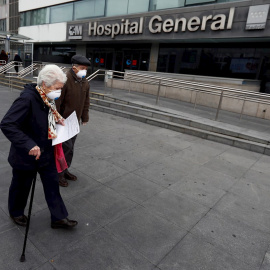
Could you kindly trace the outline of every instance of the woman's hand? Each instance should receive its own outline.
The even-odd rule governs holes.
[[[40,148],[37,146],[33,147],[29,152],[29,156],[30,155],[36,156],[36,160],[38,160],[41,154]]]
[[[63,118],[56,123],[59,124],[63,126],[65,126],[64,120],[66,119]]]

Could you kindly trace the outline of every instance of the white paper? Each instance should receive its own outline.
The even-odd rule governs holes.
[[[63,126],[59,124],[56,125],[57,138],[53,139],[52,141],[52,145],[55,145],[66,141],[78,134],[80,131],[80,129],[78,121],[75,110],[69,117],[65,119],[64,124],[65,122],[65,126]]]

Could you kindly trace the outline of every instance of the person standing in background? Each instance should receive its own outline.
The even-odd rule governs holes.
[[[90,90],[89,83],[86,79],[87,69],[91,64],[89,60],[85,57],[81,55],[74,55],[71,59],[72,67],[67,73],[67,81],[65,85],[62,90],[62,93],[60,97],[56,102],[57,109],[60,114],[65,118],[75,111],[79,122],[81,122],[84,126],[89,120],[89,107],[90,105],[89,88]],[[64,153],[68,167],[71,166],[74,150],[75,141],[77,136],[75,136],[62,144]],[[76,181],[78,178],[67,169],[59,174],[59,185],[63,187],[67,187],[68,185],[67,179],[68,180]]]
[[[20,61],[21,62],[22,62],[21,58],[18,53],[15,53],[14,60],[12,61],[15,61],[15,66],[14,67],[17,74],[19,70],[19,66],[18,66]]]
[[[4,65],[7,64],[8,60],[8,56],[5,51],[6,50],[2,50],[0,56],[0,60],[3,60],[1,61],[0,61],[0,65]]]

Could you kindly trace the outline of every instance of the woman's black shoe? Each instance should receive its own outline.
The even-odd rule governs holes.
[[[24,215],[16,217],[14,217],[10,215],[10,217],[14,222],[15,223],[18,225],[23,226],[25,227],[27,224],[27,222],[28,218]]]
[[[51,228],[55,229],[60,228],[71,228],[75,227],[78,223],[78,222],[74,220],[70,220],[67,218],[53,222],[51,222]]]

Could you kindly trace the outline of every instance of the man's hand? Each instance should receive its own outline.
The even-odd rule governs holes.
[[[64,118],[60,120],[56,123],[59,124],[63,126],[65,126],[64,120],[66,120]]]
[[[29,152],[29,156],[30,155],[36,156],[36,160],[38,160],[41,154],[40,148],[37,146],[33,147]]]

